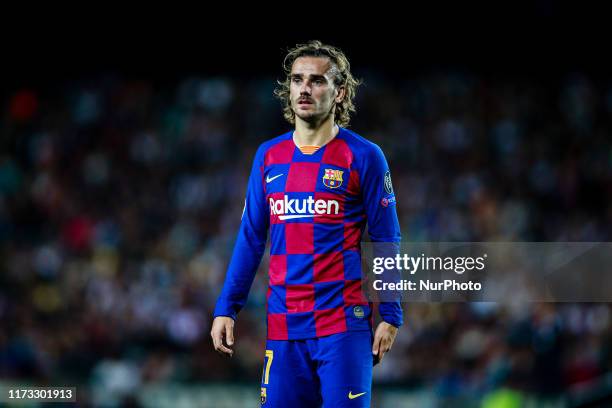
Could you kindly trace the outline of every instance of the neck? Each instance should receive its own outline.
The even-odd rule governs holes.
[[[339,128],[334,123],[334,115],[328,115],[328,117],[319,123],[310,123],[296,117],[296,128],[294,134],[294,141],[299,147],[307,145],[316,146],[321,146],[332,140],[337,135]]]

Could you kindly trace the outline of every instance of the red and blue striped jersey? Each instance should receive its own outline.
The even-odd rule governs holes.
[[[372,242],[400,242],[400,231],[388,165],[381,149],[375,144],[347,129],[341,127],[336,137],[312,154],[305,154],[295,145],[292,131],[263,143],[256,152],[248,183],[246,200],[239,231],[223,288],[216,305],[214,315],[234,318],[244,305],[255,274],[265,250],[268,229],[270,236],[269,286],[267,293],[267,317],[268,339],[277,340],[314,338],[351,330],[371,330],[372,305],[364,296],[361,289],[362,277],[360,243],[366,224]],[[380,303],[379,309],[382,319],[396,326],[402,325],[402,310],[399,301]]]

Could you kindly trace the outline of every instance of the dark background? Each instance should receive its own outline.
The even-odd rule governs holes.
[[[186,9],[161,19],[109,7],[65,22],[42,16],[21,18],[3,35],[0,115],[0,249],[0,381],[79,386],[81,403],[104,406],[145,405],[152,394],[149,386],[166,393],[174,383],[184,387],[182,393],[217,384],[220,392],[212,407],[237,394],[229,387],[241,382],[256,395],[263,354],[265,273],[260,273],[237,325],[237,357],[228,362],[215,354],[207,336],[211,314],[237,229],[249,164],[258,143],[289,130],[271,93],[287,48],[314,38],[338,46],[348,55],[354,72],[366,82],[359,92],[353,129],[383,146],[392,170],[404,240],[610,241],[612,234],[612,76],[603,13],[540,1],[527,7],[508,2],[494,5],[373,10],[365,6],[360,17],[313,3],[266,20],[242,5],[235,13]],[[484,304],[405,304],[406,321],[391,355],[375,370],[376,406],[397,406],[385,399],[398,391],[407,402],[420,395],[451,406],[520,406],[525,401],[584,404],[611,395],[604,385],[612,368],[610,304],[530,304],[514,309]],[[231,88],[231,101],[219,109],[208,92]],[[207,387],[198,404],[211,401],[213,389]]]

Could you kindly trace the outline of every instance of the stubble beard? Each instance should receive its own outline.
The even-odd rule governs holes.
[[[334,114],[334,108],[335,104],[332,103],[329,110],[325,112],[315,112],[303,114],[299,114],[296,108],[293,108],[294,115],[310,125],[315,126],[323,122],[329,118],[329,116]],[[297,101],[296,104],[297,106]]]

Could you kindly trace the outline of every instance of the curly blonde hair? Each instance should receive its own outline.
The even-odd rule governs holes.
[[[340,126],[347,127],[350,121],[350,114],[356,111],[353,101],[356,94],[356,89],[363,82],[355,78],[350,71],[350,64],[344,53],[338,48],[328,45],[322,44],[320,41],[314,40],[304,44],[299,44],[294,48],[289,50],[283,62],[283,67],[286,77],[284,81],[277,81],[278,87],[274,90],[274,94],[281,102],[283,106],[283,114],[286,120],[293,125],[295,122],[295,113],[291,107],[290,94],[290,75],[293,64],[297,58],[309,56],[312,57],[327,57],[330,61],[332,65],[331,71],[334,76],[334,83],[336,87],[344,86],[345,90],[345,95],[342,101],[336,105],[335,112],[335,122]]]

